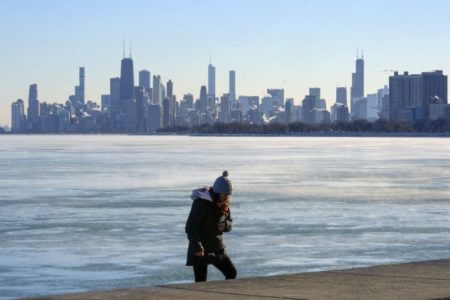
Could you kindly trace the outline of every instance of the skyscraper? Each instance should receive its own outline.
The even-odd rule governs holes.
[[[161,128],[161,106],[157,104],[153,104],[148,106],[148,112],[147,119],[148,117],[147,124],[148,132],[153,132]]]
[[[40,108],[38,97],[37,84],[31,84],[29,88],[28,107],[28,118],[31,130],[34,131],[38,130],[39,126]]]
[[[430,72],[424,72],[420,74],[409,74],[406,71],[402,76],[395,72],[394,75],[389,77],[389,120],[414,121],[421,119],[430,119],[430,102],[434,101],[438,99],[443,103],[447,103],[447,77],[441,70]]]
[[[124,113],[125,117],[123,124],[119,127],[127,132],[136,132],[137,128],[137,110],[135,97],[134,74],[133,61],[130,56],[129,58],[123,58],[121,62],[120,92],[119,109],[121,113]]]
[[[413,121],[422,118],[423,113],[422,108],[423,97],[422,99],[422,75],[414,74],[410,75],[407,71],[403,75],[399,75],[396,71],[394,75],[389,77],[389,119],[393,121]]]
[[[79,93],[80,101],[83,105],[85,102],[85,69],[84,67],[80,67],[79,72]]]
[[[273,105],[280,107],[284,107],[284,89],[267,89],[267,93],[273,98]]]
[[[203,113],[207,111],[208,107],[208,99],[206,86],[201,86],[200,94],[199,105],[199,111]]]
[[[162,99],[161,79],[160,75],[154,75],[153,78],[152,100],[152,103],[156,105],[161,105]]]
[[[226,123],[229,122],[230,118],[231,108],[231,96],[228,94],[223,94],[220,99],[220,106],[219,121],[222,122]]]
[[[313,95],[307,95],[302,102],[303,116],[304,123],[305,122],[309,124],[313,124],[315,122],[314,113],[315,108],[316,110],[318,100],[317,96]]]
[[[109,110],[110,108],[110,95],[108,94],[104,94],[102,95],[101,96],[101,110],[103,111],[105,110]]]
[[[353,116],[354,112],[353,104],[357,101],[363,98],[364,98],[364,59],[363,54],[360,59],[357,55],[356,64],[356,69],[354,73],[352,73],[352,77],[351,98],[351,113]]]
[[[133,60],[130,58],[123,58],[121,62],[121,66],[120,87],[120,102],[123,103],[127,101],[131,101],[135,98],[134,95],[134,79]]]
[[[380,112],[381,113],[383,106],[383,98],[387,95],[389,95],[389,88],[386,84],[383,88],[377,90],[378,104],[378,109]]]
[[[210,95],[214,97],[215,99],[216,91],[216,82],[215,77],[216,79],[215,68],[211,63],[208,66],[208,95]]]
[[[110,104],[111,110],[115,113],[117,113],[119,110],[120,94],[120,77],[110,78]]]
[[[336,102],[331,108],[331,121],[334,122],[347,122],[349,117],[348,107],[345,105],[339,102]]]
[[[11,131],[14,132],[20,132],[24,131],[25,127],[24,125],[26,118],[24,110],[24,103],[22,99],[19,99],[11,104]]]
[[[321,99],[321,89],[316,87],[312,87],[314,88],[309,88],[309,94],[310,96],[314,96],[318,98],[316,99]]]
[[[189,110],[193,108],[194,102],[194,98],[192,94],[189,93],[184,95],[180,105],[186,110]]]
[[[169,80],[166,85],[166,89],[167,97],[168,98],[172,100],[173,96],[173,82],[170,80]]]
[[[147,89],[143,86],[137,86],[139,87],[135,87],[136,109],[136,114],[137,128],[138,132],[145,132],[145,114],[148,102],[148,98],[146,90]]]
[[[288,124],[292,122],[292,118],[293,104],[293,99],[288,99],[290,100],[286,101],[285,108],[285,119]]]
[[[237,97],[236,94],[236,82],[235,75],[236,75],[234,70],[230,70],[232,71],[229,71],[229,99],[232,105],[234,105],[234,101],[235,102]]]
[[[428,119],[430,110],[430,103],[433,99],[438,98],[442,100],[443,104],[448,104],[448,90],[447,84],[448,80],[446,75],[444,75],[442,70],[437,70],[430,72],[422,72],[422,91],[423,95],[422,104],[422,108],[425,118]]]
[[[347,106],[347,91],[346,87],[337,87],[336,90],[336,103],[339,103],[345,105],[343,106]]]
[[[167,97],[163,99],[162,112],[162,126],[163,128],[167,128],[171,127],[171,99],[168,97]]]
[[[372,122],[378,119],[379,118],[378,99],[378,94],[376,93],[372,94],[367,94],[366,98],[367,100],[367,113],[366,111],[367,119],[368,121]]]
[[[144,87],[147,92],[150,88],[151,75],[149,71],[147,70],[141,70],[139,73],[139,86]]]
[[[85,103],[85,68],[80,66],[79,71],[79,85],[75,86],[75,91],[74,96],[75,96],[72,100],[72,104],[75,108],[76,107],[81,104],[81,105]]]
[[[166,90],[167,96],[165,97],[169,99],[169,110],[168,114],[169,120],[169,125],[167,126],[162,125],[164,126],[162,127],[168,127],[173,126],[175,116],[176,106],[176,101],[175,97],[173,93],[173,84],[172,80],[169,80],[166,85]],[[166,112],[164,111],[165,107],[163,107],[163,125],[164,123],[164,117],[167,116]],[[163,101],[163,106],[164,106],[164,102]]]

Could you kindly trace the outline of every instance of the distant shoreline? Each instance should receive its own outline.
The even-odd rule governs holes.
[[[202,136],[229,137],[227,136],[233,137],[233,136],[237,137],[241,136],[242,137],[363,137],[405,137],[432,138],[437,137],[448,138],[450,137],[450,133],[372,133],[369,132],[365,133],[304,133],[282,134],[203,134],[205,133],[198,134],[187,134],[190,136]]]
[[[166,133],[135,133],[131,134],[121,133],[0,133],[0,136],[53,136],[51,135],[60,136],[77,136],[84,135],[89,136],[91,135],[96,136],[100,135],[109,136],[180,136],[203,137],[359,137],[363,138],[370,137],[378,137],[382,138],[398,137],[423,138],[450,138],[450,132],[442,133],[430,133],[408,132],[400,133],[402,132],[329,132],[321,133],[317,132],[305,133],[281,133],[277,134],[273,133],[172,133],[168,132]]]

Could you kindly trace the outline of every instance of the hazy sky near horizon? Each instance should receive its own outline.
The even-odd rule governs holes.
[[[74,86],[78,84],[78,67],[86,67],[86,99],[100,102],[100,95],[109,93],[109,78],[120,76],[120,61],[123,57],[122,43],[125,38],[127,56],[131,41],[136,83],[138,70],[147,69],[153,74],[160,74],[164,82],[170,79],[174,81],[174,91],[179,100],[184,93],[191,92],[198,98],[200,86],[207,84],[207,67],[211,55],[216,70],[216,92],[219,96],[228,90],[228,70],[236,70],[236,94],[264,96],[266,88],[284,88],[286,97],[293,97],[298,105],[310,87],[320,87],[329,107],[335,100],[336,85],[345,85],[350,88],[357,48],[364,49],[366,71],[365,92],[372,93],[387,83],[390,69],[415,73],[441,68],[446,75],[450,69],[450,0],[375,0],[371,1],[349,0],[226,0],[168,0],[164,1],[126,0],[0,0],[0,124],[10,124],[11,102],[21,97],[27,104],[29,84],[37,83],[39,100],[64,103],[74,91]]]

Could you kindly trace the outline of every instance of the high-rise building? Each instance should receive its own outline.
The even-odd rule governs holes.
[[[278,105],[275,105],[274,100],[275,99],[271,96],[270,95],[263,97],[261,100],[261,109],[260,109],[263,115],[264,114],[266,118],[271,117],[273,116],[275,111],[278,110]],[[236,109],[240,108],[240,107],[236,107]],[[240,102],[239,105],[240,106]]]
[[[353,110],[352,119],[355,120],[367,120],[367,113],[368,109],[367,102],[367,98],[365,97],[361,98],[356,98],[353,104]]]
[[[192,109],[194,105],[194,96],[190,93],[183,95],[183,101],[186,102],[186,106],[190,109]]]
[[[205,113],[208,109],[208,96],[206,86],[201,86],[200,93],[199,106],[199,110],[201,113]]]
[[[169,97],[165,97],[163,100],[162,111],[162,126],[163,128],[167,128],[171,127],[172,116],[171,109],[171,100]]]
[[[85,69],[84,67],[80,67],[79,72],[79,98],[81,103],[84,104],[85,102]]]
[[[152,98],[152,103],[156,105],[161,105],[162,99],[163,98],[161,85],[161,79],[160,75],[154,75],[153,78]]]
[[[407,71],[403,75],[399,75],[396,71],[394,75],[389,77],[389,119],[393,121],[413,121],[424,118],[423,106],[422,79],[422,75],[414,74],[410,75]]]
[[[379,117],[378,100],[378,94],[376,93],[372,94],[368,94],[366,98],[367,100],[367,120],[371,122],[372,122],[378,119]]]
[[[25,129],[25,124],[26,118],[24,106],[24,103],[22,99],[19,99],[11,104],[11,131],[14,132],[23,132]]]
[[[378,104],[378,109],[381,113],[383,106],[383,98],[387,95],[389,95],[389,88],[386,84],[383,88],[377,90]]]
[[[29,88],[28,107],[28,118],[30,126],[30,129],[33,131],[39,130],[40,107],[38,99],[38,95],[37,84],[31,84]]]
[[[233,105],[237,98],[236,93],[236,74],[234,70],[230,70],[232,71],[229,71],[229,95],[231,103],[232,103]]]
[[[331,121],[334,122],[346,122],[349,120],[349,116],[348,107],[345,105],[339,102],[336,102],[331,108]]]
[[[317,100],[318,102],[317,96],[311,95],[307,95],[302,102],[303,115],[303,119],[305,123],[312,124],[315,122],[314,111],[317,107]]]
[[[310,96],[314,96],[318,98],[316,99],[321,99],[321,89],[316,87],[312,87],[314,88],[309,88],[309,94]]]
[[[166,90],[167,96],[166,94],[167,98],[168,98],[172,100],[173,98],[173,84],[172,80],[169,80],[166,85]]]
[[[75,89],[74,98],[72,98],[72,104],[75,108],[76,106],[85,104],[85,68],[80,66],[79,71],[79,85],[75,86]]]
[[[150,89],[151,73],[147,70],[141,70],[139,73],[139,86],[144,87],[147,91]]]
[[[382,96],[381,100],[380,117],[382,119],[386,120],[390,120],[390,103],[389,105],[390,100],[389,93],[385,94],[387,95]]]
[[[148,110],[147,119],[148,117],[147,124],[148,132],[153,132],[161,128],[161,106],[157,104],[153,104],[148,106]]]
[[[181,110],[185,113],[190,110],[193,109],[194,103],[194,97],[192,94],[188,93],[188,94],[183,95],[183,99],[181,101],[180,106],[180,110]]]
[[[447,86],[448,80],[446,75],[444,75],[442,70],[438,70],[430,72],[422,72],[422,94],[422,108],[425,118],[428,119],[430,114],[430,110],[429,108],[430,104],[436,97],[442,100],[444,105],[448,103],[448,95]]]
[[[216,92],[216,71],[214,66],[210,63],[208,66],[208,95],[210,95],[215,98]]]
[[[356,69],[354,73],[352,73],[352,79],[351,94],[350,99],[351,97],[351,113],[353,116],[354,112],[353,103],[363,98],[364,98],[364,58],[362,55],[360,59],[357,55],[356,64]]]
[[[148,98],[147,89],[143,86],[137,86],[139,87],[135,87],[136,109],[136,114],[137,128],[138,132],[145,132],[145,123],[146,111],[148,103]]]
[[[259,107],[259,96],[244,96],[242,95],[238,97],[239,108],[241,111],[243,116],[246,116],[248,113],[250,109]]]
[[[111,111],[115,113],[117,113],[119,110],[120,94],[120,77],[110,78],[110,101]]]
[[[317,104],[317,108],[320,109],[326,110],[326,100],[324,99],[318,99]]]
[[[326,110],[326,103],[325,99],[321,99],[321,89],[316,87],[312,87],[314,88],[309,88],[309,95],[311,96],[315,96],[317,99],[315,108],[319,109],[323,109]]]
[[[231,105],[231,98],[229,94],[223,94],[220,99],[220,106],[219,121],[225,123],[229,122],[230,121]]]
[[[173,92],[173,84],[172,80],[169,80],[166,85],[166,98],[168,98],[170,100],[169,105],[169,116],[168,116],[170,120],[169,121],[170,124],[167,126],[169,127],[173,126],[174,120],[176,113],[176,98]],[[163,115],[164,113],[164,107],[163,109]]]
[[[101,96],[101,110],[109,110],[110,108],[110,95],[108,94],[104,94],[102,95]]]
[[[273,104],[276,106],[283,108],[284,106],[284,89],[267,89],[267,93],[273,98]]]
[[[133,61],[130,56],[129,58],[123,58],[121,62],[120,92],[119,108],[120,112],[124,113],[125,117],[123,124],[124,125],[119,127],[126,132],[136,132],[137,128],[137,110],[135,96],[134,73]]]
[[[120,87],[120,102],[123,103],[127,101],[131,101],[134,100],[134,86],[135,88],[134,81],[134,77],[133,60],[130,58],[123,58],[121,62],[121,66]]]
[[[336,103],[340,103],[346,106],[347,106],[347,91],[346,87],[337,87],[336,90]]]
[[[394,75],[389,77],[389,119],[396,121],[413,121],[430,118],[430,104],[440,98],[442,103],[446,104],[448,100],[447,89],[447,77],[441,70],[430,72],[424,72],[420,74],[414,74],[410,75],[406,71],[402,76],[395,72]]]
[[[445,102],[445,101],[437,96],[435,98],[430,100],[429,107],[429,120],[434,120],[445,119],[450,120],[450,105],[446,103]]]
[[[293,122],[293,116],[292,118],[294,107],[294,103],[293,99],[288,99],[285,104],[285,120],[288,124]]]

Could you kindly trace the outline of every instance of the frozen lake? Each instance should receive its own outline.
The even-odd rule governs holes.
[[[192,189],[212,183],[227,168],[234,185],[233,206],[234,230],[224,236],[230,255],[238,268],[238,277],[294,273],[380,264],[444,258],[450,258],[450,138],[250,137],[123,136],[0,136],[0,299],[70,292],[193,281],[192,270],[185,265],[187,243],[184,227],[191,203],[189,196]],[[210,279],[221,279],[221,275],[210,266]]]

